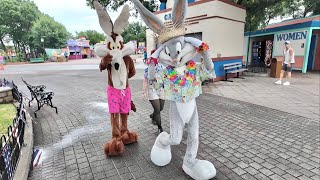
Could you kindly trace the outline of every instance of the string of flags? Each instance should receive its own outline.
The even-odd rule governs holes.
[[[43,158],[42,157],[43,149],[36,148],[34,151],[32,159],[33,167],[34,168],[39,167],[42,163]]]
[[[3,156],[5,164],[5,168],[7,173],[7,178],[10,180],[12,179],[13,175],[13,171],[11,161],[11,149],[9,143],[6,143],[3,149],[3,154],[4,152]]]

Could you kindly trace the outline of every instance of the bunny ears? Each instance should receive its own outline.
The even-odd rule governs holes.
[[[163,43],[171,39],[176,37],[185,35],[185,29],[184,25],[186,14],[187,5],[187,1],[185,0],[175,0],[175,1],[172,14],[173,27],[171,28],[167,28],[160,19],[142,5],[139,1],[140,0],[132,0],[135,6],[138,10],[142,18],[148,27],[154,32],[159,35],[158,37],[158,41],[159,43]]]
[[[104,9],[100,3],[95,0],[94,1],[93,3],[96,10],[97,14],[99,18],[99,22],[101,27],[106,34],[106,35],[119,34],[123,33],[124,29],[128,26],[129,22],[129,7],[127,4],[125,5],[124,6],[121,13],[114,23],[112,21],[109,15],[105,9]]]

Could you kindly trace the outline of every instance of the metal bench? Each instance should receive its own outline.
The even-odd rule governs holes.
[[[29,84],[24,80],[22,78],[22,80],[26,85],[31,94],[31,99],[29,102],[29,108],[30,106],[30,101],[31,103],[34,99],[37,101],[37,105],[38,109],[34,112],[35,117],[37,117],[37,115],[36,113],[45,105],[50,106],[50,107],[55,109],[57,114],[58,114],[58,112],[57,107],[53,106],[52,99],[52,98],[54,95],[54,93],[52,92],[46,92],[43,90],[47,87],[43,85],[35,86],[33,86]]]
[[[32,63],[43,63],[44,62],[44,58],[31,58],[30,61]]]
[[[244,72],[248,70],[244,68],[242,68],[242,63],[240,62],[236,62],[234,63],[229,63],[222,65],[224,66],[225,76],[225,81],[229,81],[228,80],[228,74],[232,74],[237,73],[237,74],[236,78],[240,78],[239,76],[240,72]],[[230,82],[234,82],[230,80],[229,80]]]

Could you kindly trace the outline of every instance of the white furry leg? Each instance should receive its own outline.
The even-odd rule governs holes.
[[[184,172],[194,179],[199,180],[207,180],[212,178],[215,177],[216,173],[216,170],[213,164],[210,162],[206,160],[197,160],[195,164],[191,167],[186,166],[188,165],[183,164],[182,169],[183,167]]]
[[[153,163],[159,166],[164,166],[170,163],[172,157],[171,153],[171,149],[170,146],[180,144],[182,137],[184,124],[179,115],[175,104],[174,102],[170,101],[170,112],[169,116],[170,120],[170,135],[166,132],[161,132],[163,133],[159,134],[155,142],[151,151],[151,159]]]
[[[198,112],[196,108],[192,116],[192,117],[187,125],[188,136],[187,137],[187,148],[182,167],[186,174],[187,174],[194,179],[199,180],[205,180],[213,178],[216,174],[216,170],[212,163],[208,161],[204,160],[200,160],[196,159],[199,142],[199,125]]]
[[[168,139],[169,139],[169,135],[167,132],[163,132],[159,134],[152,148],[150,156],[153,163],[158,166],[164,166],[170,163],[171,159],[172,158],[170,145],[164,146],[166,145],[162,145],[161,140]]]

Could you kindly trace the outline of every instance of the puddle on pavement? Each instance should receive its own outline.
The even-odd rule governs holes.
[[[108,103],[100,102],[93,102],[91,103],[87,103],[90,105],[94,107],[100,108],[106,111],[103,112],[108,112]]]
[[[95,123],[98,124],[108,121],[109,113],[108,103],[102,102],[89,102],[91,103],[87,103],[87,104],[86,108],[85,108],[83,113],[82,113],[85,118],[89,124]]]
[[[86,137],[85,135],[93,134],[103,132],[105,132],[106,127],[102,127],[107,125],[105,124],[99,123],[94,126],[92,125],[88,125],[80,127],[71,131],[71,132],[64,136],[62,138],[59,142],[55,143],[48,147],[43,148],[42,155],[42,162],[46,160],[46,158],[47,158],[55,152],[60,150],[60,151],[64,148],[71,146],[74,142],[78,142],[79,141],[84,137]]]
[[[74,142],[79,141],[84,137],[86,137],[85,135],[93,134],[102,132],[106,132],[110,127],[109,123],[107,123],[108,115],[108,103],[98,102],[90,102],[92,103],[88,103],[88,107],[83,114],[89,125],[85,125],[72,130],[71,132],[63,136],[61,140],[58,142],[53,144],[48,147],[44,148],[42,151],[42,158],[41,162],[44,162],[46,158],[47,158],[55,152],[67,147],[71,146]],[[99,110],[92,111],[92,108],[97,109],[95,108],[99,108]],[[42,165],[38,165],[39,168]]]

